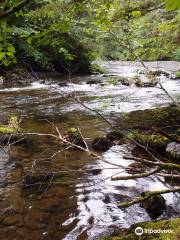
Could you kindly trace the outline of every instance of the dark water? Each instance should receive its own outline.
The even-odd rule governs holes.
[[[169,187],[162,177],[149,177],[144,179],[115,182],[109,178],[113,175],[119,173],[124,175],[123,168],[133,161],[123,159],[123,156],[131,155],[132,145],[114,146],[106,152],[100,154],[98,159],[80,151],[67,150],[62,151],[59,143],[52,138],[45,136],[36,136],[29,144],[17,146],[11,146],[11,148],[1,148],[0,157],[0,239],[5,240],[20,239],[31,240],[48,239],[52,240],[99,239],[100,236],[107,235],[116,228],[127,227],[136,222],[150,220],[149,216],[143,209],[136,205],[124,210],[118,208],[117,203],[138,195],[142,191],[152,190]],[[73,78],[71,83],[64,87],[60,87],[55,83],[50,85],[46,84],[34,83],[33,86],[22,89],[8,89],[0,90],[0,108],[1,116],[17,115],[22,118],[22,127],[32,132],[47,133],[55,133],[55,129],[49,122],[53,122],[63,134],[69,128],[78,126],[88,142],[97,136],[109,131],[107,124],[93,113],[75,102],[68,96],[72,92],[76,94],[86,106],[97,109],[112,122],[123,113],[139,109],[145,109],[168,104],[171,100],[158,88],[138,88],[119,85],[115,86],[107,84],[101,86],[96,84],[91,86],[85,83],[90,79],[99,78],[106,82],[108,77],[100,76],[78,76]],[[124,76],[132,76],[136,70],[142,67],[133,63],[112,62],[103,64],[111,74],[116,74]],[[165,196],[168,206],[173,210],[165,215],[177,216],[180,209],[179,194],[166,194]],[[162,83],[173,96],[178,97],[180,88],[179,80],[172,80],[162,77]],[[51,176],[43,179],[39,184],[26,187],[22,186],[24,177],[31,174],[38,176]],[[162,63],[164,68],[169,71],[174,71],[180,68],[179,63]],[[122,165],[121,169],[106,162]]]

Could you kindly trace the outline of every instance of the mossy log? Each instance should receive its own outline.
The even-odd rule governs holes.
[[[142,197],[142,196],[135,199],[131,201],[127,202],[125,202],[118,204],[118,207],[122,208],[126,208],[133,205],[144,202],[145,201],[149,199],[150,197],[155,196],[162,194],[171,193],[180,192],[180,187],[174,187],[176,188],[162,190],[149,192],[145,194],[146,195]]]

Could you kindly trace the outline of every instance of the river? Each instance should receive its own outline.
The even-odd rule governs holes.
[[[0,223],[0,239],[5,240],[19,239],[32,240],[46,239],[53,240],[95,240],[102,236],[110,234],[113,230],[123,227],[130,227],[133,223],[150,220],[149,216],[145,210],[136,205],[124,210],[118,208],[117,203],[138,195],[143,191],[167,188],[167,184],[162,177],[151,176],[143,179],[123,181],[119,182],[111,181],[110,177],[118,172],[123,175],[122,170],[111,165],[107,161],[127,167],[132,161],[123,159],[123,156],[131,155],[132,146],[128,144],[114,146],[106,152],[100,154],[99,158],[92,157],[80,151],[71,150],[59,151],[59,146],[56,141],[48,137],[34,137],[33,142],[23,145],[12,145],[10,149],[1,149],[0,156],[0,219],[5,215]],[[148,109],[166,105],[171,102],[167,95],[160,89],[156,87],[146,88],[139,88],[135,86],[128,86],[107,84],[110,75],[114,75],[130,77],[137,75],[137,70],[142,70],[141,63],[125,62],[106,62],[101,64],[108,73],[104,75],[73,76],[66,86],[58,86],[58,80],[67,78],[61,75],[44,77],[43,81],[34,82],[31,86],[23,88],[0,89],[0,109],[1,117],[5,117],[15,115],[22,118],[22,127],[32,132],[47,133],[54,133],[52,122],[63,132],[69,128],[80,127],[82,133],[89,143],[95,137],[109,132],[107,124],[92,111],[73,101],[69,94],[74,94],[89,108],[97,110],[112,123],[123,114],[131,111]],[[23,177],[32,173],[40,174],[49,172],[61,173],[57,178],[49,180],[47,184],[25,188],[22,184]],[[161,82],[173,97],[179,97],[180,87],[180,81],[161,76]],[[164,194],[167,205],[173,209],[173,213],[166,213],[162,218],[169,214],[176,217],[180,209],[179,194]],[[172,73],[180,69],[180,63],[174,62],[153,62],[145,64],[149,67],[162,68]],[[87,81],[96,79],[101,80],[101,84],[87,84]],[[57,154],[51,158],[54,153]]]

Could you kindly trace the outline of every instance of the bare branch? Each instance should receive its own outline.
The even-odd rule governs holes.
[[[160,167],[158,167],[156,168],[151,171],[145,173],[135,174],[128,176],[119,176],[113,177],[110,179],[114,181],[119,180],[130,180],[134,179],[147,177],[159,172],[162,170]]]

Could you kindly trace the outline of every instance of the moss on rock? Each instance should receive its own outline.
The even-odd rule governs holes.
[[[176,77],[176,79],[180,79],[180,71],[177,71],[175,75]]]
[[[144,240],[179,240],[180,238],[180,218],[176,218],[176,219],[165,220],[153,222],[154,221],[148,222],[139,223],[132,225],[130,229],[123,229],[113,234],[112,236],[108,237],[102,238],[102,240],[139,240],[137,239]],[[170,232],[162,233],[164,232],[158,233],[145,233],[140,236],[138,236],[135,234],[135,230],[138,226],[139,227],[143,228],[144,231],[148,229],[153,230],[167,230]]]
[[[0,134],[13,134],[17,133],[16,129],[3,125],[0,125]]]
[[[180,109],[173,105],[171,105],[167,107],[153,109],[143,110],[134,111],[127,114],[126,118],[120,118],[116,125],[122,129],[140,129],[144,130],[148,129],[152,127],[159,127],[179,125],[180,123]]]
[[[165,137],[159,134],[149,134],[147,133],[143,134],[137,133],[139,134],[136,134],[135,140],[144,146],[146,146],[155,150],[159,152],[165,152],[166,150],[167,145],[169,142],[169,140]]]

